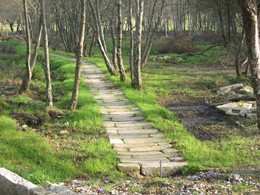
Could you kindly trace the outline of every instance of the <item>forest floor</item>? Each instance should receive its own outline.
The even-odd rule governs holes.
[[[245,79],[240,80],[234,77],[235,73],[235,67],[221,64],[194,64],[190,66],[185,65],[171,67],[168,63],[163,63],[164,68],[163,72],[171,73],[175,75],[179,75],[180,81],[177,85],[173,86],[171,84],[171,80],[164,80],[172,88],[167,92],[172,95],[160,95],[159,92],[157,101],[163,106],[169,109],[187,129],[190,133],[203,142],[211,141],[217,143],[228,139],[233,136],[237,136],[247,138],[251,138],[254,140],[250,146],[252,151],[260,149],[260,142],[259,131],[256,127],[255,118],[247,118],[239,116],[233,116],[227,115],[216,108],[216,106],[230,102],[239,102],[243,103],[252,98],[252,94],[244,94],[242,97],[233,91],[225,94],[218,94],[217,92],[219,88],[228,85],[242,82],[246,86],[250,86],[250,83]],[[230,170],[240,174],[249,176],[255,178],[259,178],[260,172],[260,162],[253,166],[236,166]],[[151,70],[153,66],[157,67],[157,63],[153,61],[148,69]],[[181,77],[185,73],[191,75],[187,77]],[[259,156],[255,161],[260,161]],[[190,88],[186,88],[188,84]]]

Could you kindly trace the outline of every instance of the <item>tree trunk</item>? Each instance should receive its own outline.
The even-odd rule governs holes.
[[[241,51],[242,46],[244,42],[245,36],[244,30],[243,28],[241,39],[240,39],[236,50],[235,59],[236,73],[238,77],[241,76],[241,68],[239,60],[239,58]]]
[[[165,0],[162,0],[162,5],[160,11],[160,12],[155,23],[154,28],[153,25],[153,20],[155,13],[156,6],[158,2],[158,0],[155,0],[151,13],[151,17],[150,15],[151,20],[148,29],[148,35],[146,39],[146,43],[144,49],[144,51],[142,55],[141,68],[142,68],[146,65],[148,58],[149,55],[153,44],[153,39],[155,28],[156,30],[161,22],[163,11],[165,4]]]
[[[251,79],[252,87],[253,87],[256,99],[257,111],[257,118],[258,128],[260,131],[260,57],[259,38],[258,11],[257,4],[257,0],[237,0],[242,10],[243,26],[245,30],[246,40],[248,51],[249,64],[250,64]]]
[[[35,66],[37,61],[38,52],[41,42],[43,28],[42,21],[42,16],[41,14],[39,21],[38,29],[37,38],[35,46],[34,51],[32,58],[31,67],[31,72],[33,72]]]
[[[42,21],[43,25],[44,44],[45,64],[45,74],[46,84],[47,102],[47,106],[49,107],[53,107],[52,89],[51,82],[50,64],[49,59],[49,53],[48,38],[48,34],[46,20],[45,4],[45,0],[40,0],[41,6]]]
[[[86,22],[86,0],[81,0],[81,19],[80,34],[79,38],[77,54],[76,61],[76,67],[75,74],[74,85],[72,95],[72,100],[71,104],[70,109],[76,109],[78,100],[78,96],[80,80],[81,69],[83,52],[84,47],[84,43]]]
[[[134,71],[133,65],[134,49],[134,39],[133,24],[132,20],[133,16],[132,1],[133,0],[129,0],[129,15],[128,20],[129,26],[130,42],[130,54],[129,59],[130,71],[130,75],[131,81],[134,81],[134,74],[133,69]]]
[[[14,22],[9,22],[9,25],[11,32],[14,32],[14,28],[13,25],[14,27]]]
[[[25,23],[26,35],[26,42],[27,46],[26,59],[26,75],[23,80],[21,87],[19,91],[20,94],[26,92],[28,90],[31,80],[32,73],[31,70],[31,39],[30,28],[28,14],[28,9],[27,0],[23,0],[24,14]]]
[[[94,33],[92,33],[91,42],[88,52],[88,56],[91,57],[92,57],[92,54],[93,48],[95,44],[95,37]]]
[[[136,23],[135,41],[135,45],[134,64],[134,80],[132,81],[132,85],[136,88],[140,90],[142,89],[142,85],[141,68],[141,49],[142,31],[143,15],[144,1],[145,0],[136,0],[137,4]]]
[[[118,20],[117,39],[117,59],[118,65],[120,76],[120,80],[123,82],[125,82],[127,79],[124,66],[123,64],[122,53],[122,41],[123,37],[122,30],[122,0],[118,0],[117,5],[118,16]]]
[[[103,30],[101,26],[100,12],[99,8],[99,4],[97,0],[96,1],[97,10],[95,10],[94,6],[92,2],[93,1],[89,1],[92,12],[93,17],[95,25],[95,31],[94,33],[96,37],[97,41],[98,44],[101,51],[103,57],[105,61],[106,66],[108,70],[111,75],[116,75],[116,71],[112,65],[108,56],[106,47],[106,43],[105,43]],[[93,28],[92,30],[94,30]]]
[[[117,44],[116,40],[117,40],[116,36],[115,27],[115,23],[114,18],[112,18],[110,24],[111,22],[111,35],[113,47],[112,54],[112,61],[115,69],[117,69],[117,63],[118,65],[117,58]]]

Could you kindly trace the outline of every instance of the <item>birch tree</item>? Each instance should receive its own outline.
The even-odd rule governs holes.
[[[76,55],[76,67],[75,74],[74,85],[72,95],[72,97],[70,109],[76,109],[77,106],[79,89],[80,79],[81,72],[82,60],[84,45],[84,41],[86,28],[86,0],[81,0],[81,22],[80,29],[77,52]]]
[[[42,20],[43,30],[44,48],[45,64],[44,68],[45,72],[46,86],[47,104],[48,107],[53,107],[52,86],[51,83],[50,63],[49,58],[49,53],[48,38],[48,34],[46,20],[45,2],[45,0],[40,0],[41,10]]]
[[[134,34],[134,40],[135,38],[134,45],[133,64],[133,78],[131,82],[133,87],[134,87],[140,90],[142,89],[142,80],[141,71],[142,53],[141,45],[142,39],[142,30],[143,18],[144,4],[144,0],[136,0],[136,7],[137,5],[136,12],[136,30]]]
[[[21,86],[19,92],[20,93],[26,92],[29,88],[29,87],[31,80],[32,75],[31,66],[31,47],[32,43],[30,29],[29,19],[28,8],[28,2],[27,0],[23,0],[24,18],[25,23],[26,37],[26,49],[26,75],[25,75]]]
[[[126,76],[125,69],[123,64],[122,51],[122,41],[123,37],[122,28],[122,0],[117,0],[118,23],[117,38],[117,51],[116,56],[117,54],[117,60],[120,76],[120,80],[123,82],[125,82],[127,77]]]
[[[97,42],[99,46],[101,52],[107,68],[110,74],[112,75],[116,75],[116,71],[112,64],[110,59],[109,58],[107,50],[106,43],[104,36],[104,32],[102,26],[100,8],[100,2],[99,0],[95,0],[93,3],[91,0],[89,2],[91,8],[92,14],[94,20],[94,24],[92,28],[96,37]]]

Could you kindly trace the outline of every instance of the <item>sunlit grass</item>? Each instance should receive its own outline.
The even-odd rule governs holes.
[[[46,112],[44,72],[42,69],[41,64],[37,64],[34,74],[32,84],[30,90],[25,94],[12,98],[12,101],[17,103],[11,105],[0,112],[0,166],[4,167],[13,171],[35,183],[41,183],[44,181],[56,182],[69,180],[74,178],[90,176],[97,178],[105,176],[110,177],[122,177],[122,174],[117,171],[117,166],[118,160],[116,154],[113,150],[106,137],[102,116],[92,94],[89,91],[88,87],[82,79],[80,86],[78,109],[73,111],[68,110],[71,99],[75,67],[75,63],[68,60],[55,57],[51,57],[51,64],[53,80],[52,80],[54,99],[54,106],[53,111],[63,112],[63,116],[59,119],[51,119]],[[29,127],[25,132],[16,121],[10,118],[9,114],[13,112],[29,114],[35,116],[40,116],[44,118],[44,122],[41,126]],[[17,54],[23,54],[25,46],[21,44],[5,42],[16,49]],[[25,67],[22,56],[17,62]],[[10,60],[10,56],[3,59],[6,63]],[[60,135],[60,131],[65,131],[66,135]]]
[[[219,141],[201,141],[197,139],[191,134],[187,130],[171,112],[160,105],[157,100],[163,97],[165,98],[173,96],[175,91],[189,95],[192,98],[202,99],[206,95],[212,95],[212,89],[232,83],[236,76],[231,72],[223,74],[221,72],[216,74],[201,72],[198,69],[197,73],[192,72],[188,72],[189,69],[178,68],[179,65],[166,65],[162,64],[158,65],[155,61],[155,63],[149,63],[143,72],[144,91],[138,91],[130,87],[129,78],[127,83],[121,83],[117,77],[110,76],[110,79],[121,88],[130,101],[139,107],[144,114],[147,121],[151,121],[154,127],[158,128],[163,132],[166,139],[171,143],[175,143],[180,152],[187,160],[189,165],[185,170],[185,172],[189,173],[205,169],[214,168],[230,169],[237,166],[248,166],[250,165],[257,166],[257,160],[260,156],[259,152],[250,153],[250,143],[253,143],[257,141],[257,137],[247,137],[239,136],[235,134]],[[97,64],[103,71],[107,72],[104,62],[100,61],[100,59],[92,58],[88,59]],[[205,63],[204,59],[197,58],[195,62],[191,56],[190,59],[184,61],[187,63],[193,61],[193,64],[200,63]],[[214,52],[219,52],[219,47]]]

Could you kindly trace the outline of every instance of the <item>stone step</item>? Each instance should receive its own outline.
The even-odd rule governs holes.
[[[143,163],[141,166],[141,173],[146,176],[161,176],[166,177],[171,176],[175,174],[179,171],[183,169],[184,167],[188,165],[186,162],[170,162],[166,163],[162,162],[163,163],[157,162],[159,163],[155,162],[156,163]]]
[[[135,144],[127,144],[123,143],[123,144],[118,141],[120,143],[118,144],[113,144],[113,147],[116,148],[128,148],[128,149],[132,148],[147,147],[159,146],[158,144],[154,142],[155,143],[147,143],[137,144],[139,145]]]
[[[153,138],[149,137],[151,138],[141,138],[135,139],[137,138],[131,138],[133,139],[129,138],[123,139],[124,143],[129,144],[136,144],[134,145],[149,143],[154,143],[154,142],[158,144],[159,145],[158,143],[162,143],[169,144],[166,142],[161,138]]]
[[[116,134],[111,134],[110,130],[108,133],[109,134],[109,138],[111,139],[115,138],[114,139],[116,138],[121,139],[129,139],[136,138],[134,139],[144,138],[148,138],[149,136],[149,134],[123,134],[119,135],[116,130]],[[115,133],[114,131],[113,133]]]
[[[105,122],[105,127],[128,127],[132,128],[133,127],[138,127],[136,126],[141,127],[139,126],[144,127],[150,127],[151,125],[151,123],[145,122]]]
[[[168,146],[158,146],[146,147],[142,147],[130,148],[129,151],[132,152],[139,152],[154,151],[161,151],[165,149],[169,149],[171,147],[167,145]]]
[[[119,130],[118,129],[118,134],[121,135],[127,135],[142,134],[147,134],[151,135],[149,134],[154,134],[158,133],[158,130],[153,129],[149,130],[141,129],[143,130],[121,130],[123,131]]]
[[[112,121],[116,122],[131,121],[140,121],[144,120],[144,117],[142,116],[123,116],[125,115],[117,116],[106,116],[106,115],[103,117],[104,121]]]
[[[157,159],[135,159],[131,158],[131,159],[120,158],[120,162],[123,163],[136,163],[140,164],[153,163],[158,163],[156,162],[161,163],[159,162],[166,163],[170,163],[170,162],[167,158]]]

